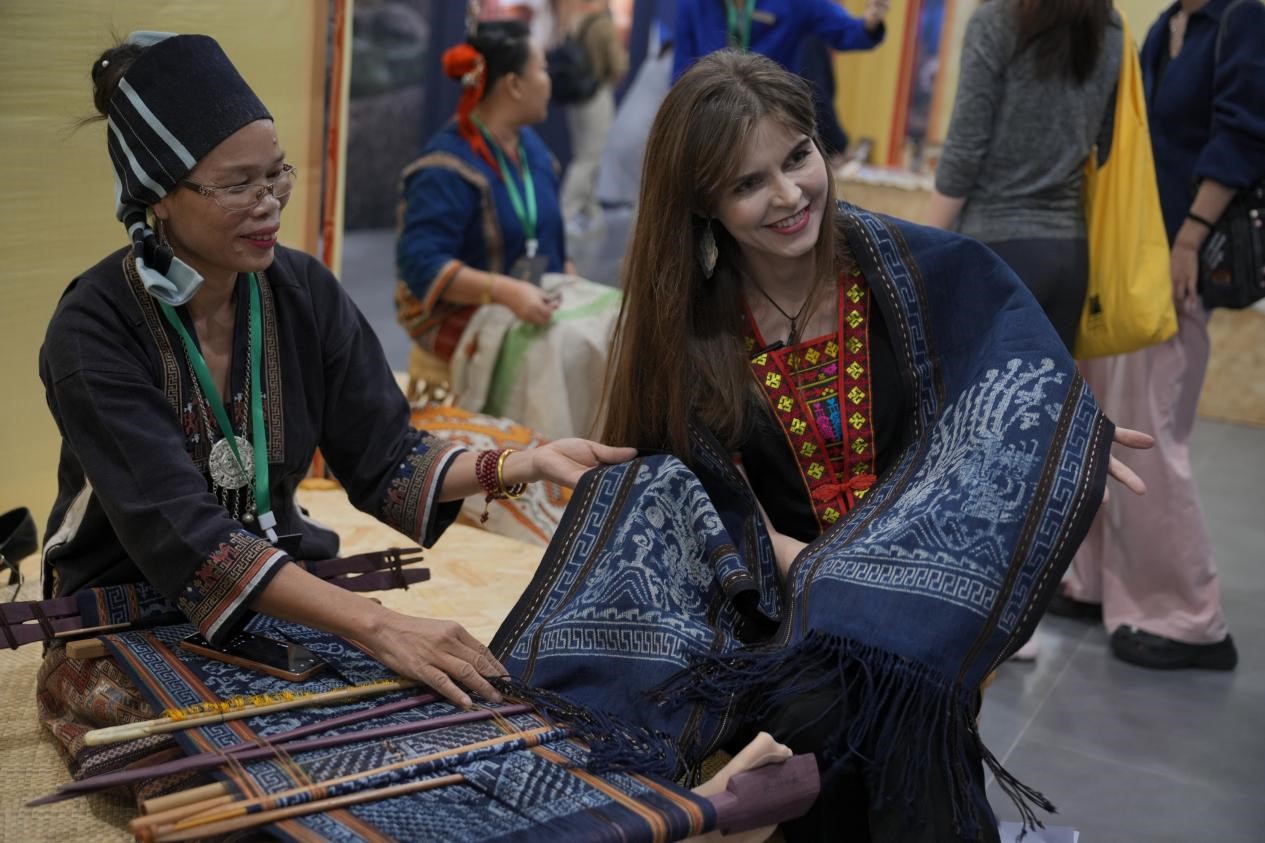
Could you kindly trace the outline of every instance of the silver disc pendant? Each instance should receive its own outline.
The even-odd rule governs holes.
[[[253,454],[250,443],[240,436],[233,436],[241,459],[240,467],[227,438],[221,439],[214,443],[211,449],[208,462],[209,471],[212,481],[221,488],[232,490],[244,488],[251,482],[253,474]]]

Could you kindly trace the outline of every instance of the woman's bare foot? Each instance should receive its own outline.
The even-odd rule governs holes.
[[[793,755],[791,749],[778,742],[766,732],[761,732],[710,779],[693,789],[693,793],[710,798],[724,792],[730,780],[737,774],[762,767],[771,763],[782,763]],[[758,843],[768,839],[776,829],[775,825],[725,836],[719,830],[703,835],[688,838],[686,843]]]

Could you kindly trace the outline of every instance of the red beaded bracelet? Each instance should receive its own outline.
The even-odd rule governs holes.
[[[515,449],[484,450],[476,456],[475,471],[476,479],[485,493],[485,507],[479,522],[484,524],[490,516],[489,506],[492,501],[498,499],[517,498],[526,491],[526,483],[520,483],[507,487],[504,482],[503,472],[505,460]]]
[[[489,517],[489,503],[498,496],[499,488],[497,467],[501,458],[502,450],[486,450],[479,453],[476,458],[475,469],[475,476],[480,486],[486,494],[485,507],[480,519],[480,523],[486,522]]]

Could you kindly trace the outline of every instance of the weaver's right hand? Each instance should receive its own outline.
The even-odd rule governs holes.
[[[502,697],[485,677],[505,676],[508,672],[484,645],[478,642],[464,627],[453,621],[413,617],[384,608],[368,634],[358,637],[355,643],[390,669],[403,676],[423,682],[434,691],[462,708],[470,708],[473,703],[463,687],[493,702],[501,703]]]

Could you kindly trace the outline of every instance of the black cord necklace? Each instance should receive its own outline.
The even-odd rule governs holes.
[[[786,345],[791,346],[796,344],[799,339],[799,320],[814,297],[811,290],[797,312],[793,315],[784,310],[754,279],[748,275],[748,279],[761,295],[785,318],[789,321],[789,330]]]

